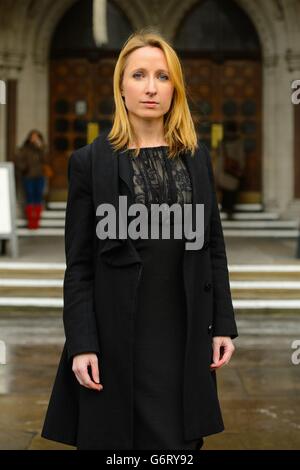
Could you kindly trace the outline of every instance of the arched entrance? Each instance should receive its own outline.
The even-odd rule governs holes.
[[[58,24],[53,34],[50,52],[50,95],[49,140],[51,161],[54,171],[54,176],[51,182],[51,199],[65,200],[67,184],[67,167],[68,159],[72,151],[83,146],[87,143],[87,127],[89,122],[97,122],[101,130],[110,125],[113,111],[113,72],[116,59],[121,46],[132,32],[130,23],[119,7],[111,1],[107,3],[107,15],[108,43],[100,48],[96,47],[92,33],[92,0],[79,0],[67,11]]]
[[[239,202],[253,203],[262,202],[261,192],[262,187],[262,88],[261,46],[257,33],[251,21],[244,11],[232,0],[202,0],[197,3],[188,11],[177,28],[173,43],[181,58],[188,86],[190,103],[194,119],[197,124],[198,133],[211,149],[213,158],[217,158],[211,144],[211,140],[214,124],[219,123],[223,124],[230,120],[235,120],[238,124],[247,156],[246,172],[239,197]]]

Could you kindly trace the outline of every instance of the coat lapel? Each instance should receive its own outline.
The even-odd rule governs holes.
[[[130,168],[128,159],[124,157],[119,169],[119,152],[115,152],[107,137],[108,133],[102,133],[92,144],[92,163],[93,185],[93,191],[95,210],[101,204],[105,203],[110,204],[115,208],[117,226],[116,231],[116,238],[108,238],[102,241],[101,246],[100,255],[104,261],[113,266],[124,266],[142,263],[140,256],[129,238],[119,238],[119,178],[121,174],[132,193],[133,188],[130,182]]]
[[[115,264],[120,265],[136,263],[140,263],[141,260],[130,239],[125,239],[119,238],[118,222],[119,220],[119,197],[120,179],[124,182],[132,199],[128,201],[128,207],[134,199],[133,176],[133,169],[129,159],[125,153],[115,152],[107,138],[108,133],[103,133],[92,143],[93,179],[94,199],[96,207],[102,203],[110,203],[115,207],[117,220],[117,231],[116,238],[109,238],[105,240],[101,253],[112,265],[113,259]],[[196,227],[195,223],[196,219],[196,204],[204,204],[204,235],[207,228],[210,217],[211,205],[211,190],[210,183],[204,156],[199,147],[193,157],[190,153],[185,153],[183,157],[191,180],[192,190],[192,227],[194,232]]]
[[[118,176],[125,184],[130,194],[131,199],[130,203],[134,201],[134,195],[133,178],[134,174],[132,165],[129,158],[127,154],[119,152],[118,155],[118,170],[119,172]]]
[[[209,178],[205,161],[205,157],[202,153],[201,148],[199,146],[196,151],[194,157],[188,152],[184,154],[184,160],[190,177],[192,188],[192,214],[193,230],[195,230],[196,214],[196,204],[204,204],[204,228],[203,233],[205,233],[208,227],[208,223],[210,219],[211,203],[211,190]]]

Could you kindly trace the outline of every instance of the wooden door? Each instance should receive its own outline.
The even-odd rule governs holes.
[[[79,58],[52,60],[50,70],[50,131],[49,129],[51,164],[54,170],[54,176],[51,182],[51,199],[62,200],[66,199],[67,179],[67,169],[68,159],[73,151],[87,144],[87,127],[89,122],[98,122],[100,130],[110,125],[113,111],[113,91],[112,84],[115,59],[111,58],[105,58],[95,63]]]
[[[238,122],[247,155],[246,171],[239,198],[241,202],[261,202],[261,150],[262,146],[261,127],[261,65],[259,61],[243,60],[228,60],[220,65],[209,59],[193,59],[182,59],[188,91],[188,98],[199,136],[210,146],[212,124],[234,119]],[[51,160],[55,175],[51,182],[51,198],[61,200],[66,198],[68,159],[72,151],[87,144],[87,124],[92,121],[99,122],[100,130],[111,125],[113,109],[113,72],[116,58],[104,58],[96,62],[91,62],[81,58],[72,58],[68,59],[52,59],[50,70],[50,142]],[[215,160],[216,156],[212,150],[212,155]]]
[[[211,137],[211,130],[214,123],[223,123],[230,120],[235,120],[238,124],[247,157],[245,175],[239,196],[239,202],[261,203],[261,177],[262,173],[261,166],[262,140],[261,129],[262,125],[261,118],[262,101],[261,92],[262,88],[261,79],[261,62],[252,60],[227,60],[220,64],[208,59],[200,59],[190,58],[182,60],[183,67],[189,94],[189,100],[194,120],[196,122],[198,134],[207,144],[210,149]],[[217,157],[216,152],[211,149],[214,162]]]

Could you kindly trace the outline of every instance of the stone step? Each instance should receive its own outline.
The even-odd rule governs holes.
[[[233,299],[300,299],[300,281],[230,281],[231,290]],[[6,279],[0,278],[0,296],[5,297],[43,297],[47,298],[60,297],[63,295],[63,279],[14,279],[10,278]]]
[[[236,211],[251,212],[259,212],[263,211],[263,205],[258,203],[252,204],[240,204],[240,203],[234,205],[234,210]],[[65,210],[66,208],[66,202],[64,201],[53,201],[47,203],[47,208],[51,210]],[[221,209],[221,204],[219,204],[219,208]]]
[[[273,264],[263,265],[232,265],[234,264],[228,266],[230,281],[265,281],[300,281],[300,264],[284,265],[277,265]]]
[[[0,278],[3,279],[9,278],[16,279],[50,279],[59,280],[63,279],[65,268],[65,263],[54,263],[32,262],[12,262],[0,262]]]
[[[288,281],[286,280],[295,281],[300,280],[300,262],[299,264],[281,265],[268,264],[266,265],[259,264],[247,265],[237,265],[229,264],[228,268],[231,281],[242,281],[246,280],[261,281],[277,281]],[[0,263],[0,278],[14,278],[19,279],[23,278],[34,279],[63,279],[65,268],[66,267],[65,263],[37,262],[23,262],[5,261]]]
[[[247,230],[254,229],[294,229],[299,230],[299,222],[295,220],[270,220],[266,221],[262,220],[247,220],[239,221],[223,220],[222,225],[223,229],[231,228],[238,229],[249,229]]]
[[[234,205],[234,210],[237,211],[241,210],[242,211],[248,211],[246,212],[255,211],[263,211],[263,205],[259,203],[247,204],[246,204],[239,203]],[[219,204],[219,207],[221,207],[221,204]]]
[[[293,239],[297,239],[299,236],[299,230],[297,229],[251,229],[253,230],[245,229],[226,229],[226,227],[223,231],[225,238],[241,238],[239,237],[248,238],[276,238]]]
[[[295,313],[300,315],[300,299],[239,299],[233,299],[233,306],[235,311],[240,314],[247,314],[251,313],[260,314],[279,314],[281,315]]]
[[[284,281],[230,281],[230,284],[232,296],[233,299],[254,299],[300,299],[300,281]]]
[[[52,201],[47,203],[47,208],[51,210],[65,210],[66,208],[66,204],[68,204],[64,201]]]
[[[36,297],[40,298],[42,297],[49,298],[58,297],[56,298],[62,297],[63,293],[63,279],[15,279],[10,278],[6,279],[0,278],[0,296],[5,297]]]
[[[21,315],[26,314],[38,315],[42,313],[46,316],[56,314],[62,317],[63,305],[63,301],[62,297],[45,298],[33,297],[0,297],[0,315],[8,315],[17,313]]]
[[[63,218],[59,219],[49,218],[41,218],[40,223],[40,227],[43,228],[49,227],[52,228],[57,228],[64,227],[65,225],[65,219]],[[18,227],[23,228],[27,228],[27,220],[23,219],[18,219],[17,224]]]
[[[227,214],[222,211],[221,203],[219,204],[220,214],[225,238],[232,238],[242,237],[257,238],[279,238],[294,239],[299,237],[299,220],[280,220],[277,212],[264,212],[262,204],[236,204],[233,220],[227,220]],[[23,218],[18,219],[17,226],[17,233],[19,237],[43,237],[47,236],[60,237],[64,237],[66,201],[48,202],[47,209],[43,211],[39,229],[33,230],[28,229],[26,220]]]
[[[42,228],[34,229],[22,228],[18,228],[16,231],[18,236],[21,237],[36,237],[47,236],[60,237],[64,237],[64,228]]]
[[[299,237],[299,230],[290,228],[291,229],[260,229],[254,228],[250,230],[248,229],[234,229],[224,228],[223,232],[225,238],[237,238],[241,237],[252,238],[273,238],[296,239]],[[40,237],[47,236],[60,237],[64,237],[64,227],[59,228],[43,227],[36,229],[32,230],[24,227],[25,228],[17,228],[17,235],[20,237]]]
[[[229,265],[230,284],[234,307],[238,312],[247,313],[254,311],[258,313],[272,313],[276,312],[287,313],[292,311],[300,313],[300,264],[293,265]],[[52,311],[56,309],[61,310],[63,306],[63,280],[65,268],[65,263],[41,263],[13,262],[0,262],[0,312],[19,311],[29,311],[38,312],[41,307],[44,312]]]
[[[233,299],[233,305],[235,312],[243,314],[243,313],[270,314],[276,313],[285,314],[296,313],[300,315],[300,299]],[[41,313],[41,308],[46,314],[47,310],[52,312],[57,309],[61,311],[63,307],[63,299],[61,298],[17,297],[0,297],[0,313],[6,314],[17,311],[20,312],[30,311],[32,313]]]
[[[255,229],[299,229],[299,222],[295,220],[231,220],[223,220],[222,225],[223,229],[240,229],[246,229],[250,230]],[[42,218],[40,221],[40,227],[43,228],[59,228],[65,226],[65,219],[60,217],[60,219],[48,217],[49,218]],[[27,221],[24,219],[18,219],[17,224],[18,228],[27,228]]]
[[[254,212],[246,211],[244,212],[235,212],[233,215],[233,220],[279,220],[279,214],[274,212]],[[65,219],[65,210],[49,210],[47,209],[42,211],[41,218],[44,219]],[[220,211],[221,219],[227,220],[227,213]]]
[[[277,213],[265,212],[235,212],[233,215],[233,220],[278,220],[279,218],[279,214]],[[228,218],[226,213],[220,211],[220,215],[222,220],[226,220]]]
[[[65,210],[43,210],[42,215],[42,219],[64,219],[65,217]]]

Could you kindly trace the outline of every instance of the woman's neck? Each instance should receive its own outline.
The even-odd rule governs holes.
[[[168,145],[164,137],[164,133],[163,120],[159,119],[153,120],[153,122],[139,119],[134,118],[136,117],[131,117],[131,123],[133,127],[138,140],[138,142],[130,142],[128,148],[137,148],[139,143],[139,147],[151,147]]]

